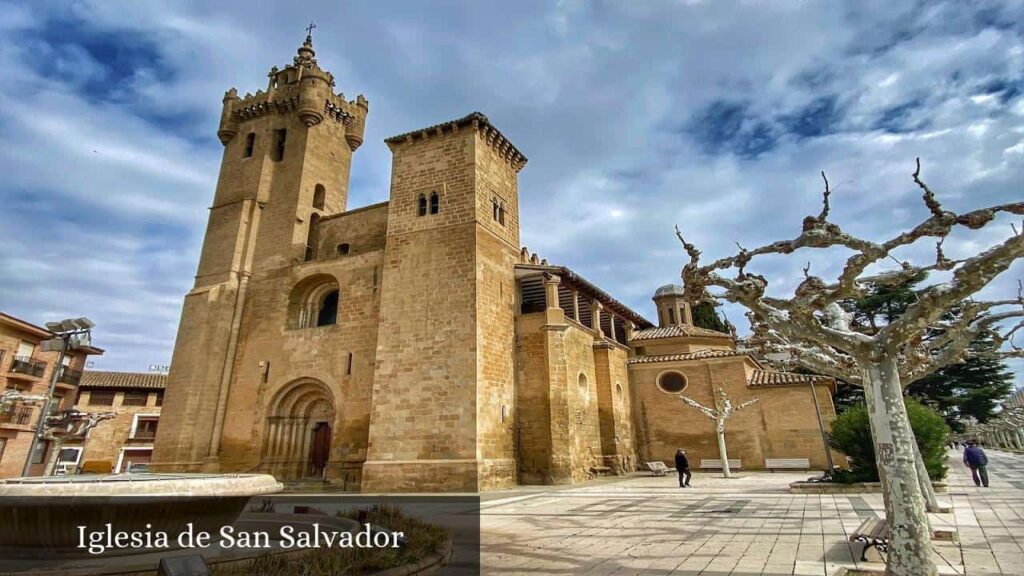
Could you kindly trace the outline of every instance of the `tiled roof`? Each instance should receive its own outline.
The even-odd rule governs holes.
[[[797,384],[822,383],[834,385],[834,379],[825,376],[801,374],[788,372],[780,372],[768,370],[755,369],[748,382],[749,387],[767,387],[793,385]]]
[[[633,332],[631,341],[647,340],[676,337],[732,338],[731,335],[711,330],[690,325],[675,325],[671,326],[650,328]]]
[[[111,371],[87,371],[83,373],[79,386],[83,388],[115,388],[164,389],[166,385],[167,375],[162,373],[121,372]]]
[[[629,364],[639,364],[663,362],[685,361],[718,358],[737,357],[748,356],[748,353],[732,350],[716,350],[706,349],[694,352],[677,354],[646,356],[637,356],[629,360]]]

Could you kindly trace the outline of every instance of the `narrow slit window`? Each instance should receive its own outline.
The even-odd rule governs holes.
[[[498,221],[501,225],[505,226],[505,203],[501,202],[499,206],[498,213]]]
[[[430,214],[437,214],[439,211],[439,196],[437,192],[433,192],[430,196]]]
[[[494,220],[496,221],[498,220],[499,204],[496,198],[492,198],[492,210],[493,214],[492,215]]]
[[[273,161],[281,161],[284,157],[287,134],[286,129],[278,129],[273,132],[274,136]]]
[[[254,151],[255,137],[255,133],[249,133],[246,138],[244,153],[244,157],[251,157]]]
[[[425,216],[427,212],[427,200],[424,194],[420,194],[418,198],[418,216]]]
[[[326,192],[325,187],[321,184],[317,184],[315,187],[313,199],[313,208],[320,210],[324,210],[325,206],[325,198]]]

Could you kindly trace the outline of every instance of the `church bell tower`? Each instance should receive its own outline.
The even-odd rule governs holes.
[[[153,458],[154,470],[216,470],[227,397],[237,361],[239,328],[251,295],[247,293],[250,283],[309,259],[309,237],[321,216],[346,211],[352,154],[362,144],[368,103],[361,94],[351,101],[335,91],[334,75],[319,66],[313,46],[311,28],[289,65],[270,68],[265,89],[240,97],[234,87],[225,93],[217,137],[225,147],[193,290],[186,294],[167,385],[167,392]]]

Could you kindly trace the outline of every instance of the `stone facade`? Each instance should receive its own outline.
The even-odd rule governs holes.
[[[102,349],[90,347],[67,354],[62,362],[58,351],[49,352],[42,350],[42,341],[54,338],[55,334],[44,328],[0,312],[0,390],[14,389],[28,396],[47,396],[54,370],[58,371],[54,394],[56,400],[51,407],[51,413],[73,408],[83,370],[88,356],[102,354]],[[32,438],[39,420],[42,404],[13,403],[0,408],[0,478],[21,476]],[[45,442],[37,449],[29,475],[42,475],[51,456],[49,442]]]
[[[480,113],[386,139],[393,156],[389,201],[348,211],[347,190],[352,155],[361,142],[369,104],[361,95],[351,102],[333,91],[333,77],[319,68],[309,37],[289,67],[271,70],[269,90],[239,99],[233,88],[226,96],[219,137],[226,147],[195,283],[185,300],[151,468],[162,471],[267,471],[287,480],[318,478],[362,492],[487,490],[520,483],[574,483],[599,474],[632,472],[637,465],[636,402],[629,335],[654,325],[567,268],[550,265],[520,246],[518,176],[527,159]],[[734,347],[728,336],[715,335],[681,345]]]
[[[654,298],[659,313],[660,327],[634,333],[631,343],[636,354],[628,361],[634,396],[635,417],[640,441],[640,456],[646,461],[662,460],[671,466],[678,447],[686,450],[692,466],[698,466],[701,460],[717,460],[719,456],[715,423],[674,398],[681,393],[705,406],[715,407],[717,388],[721,387],[734,405],[756,398],[758,402],[728,420],[725,433],[729,459],[739,459],[743,469],[764,469],[769,459],[808,459],[810,469],[826,469],[826,453],[817,413],[821,413],[821,423],[827,430],[836,413],[832,400],[835,383],[831,378],[776,372],[768,369],[755,357],[737,348],[733,337],[693,326],[689,306],[682,298],[682,287],[669,285],[659,289]],[[666,385],[664,378],[673,374],[682,375],[681,386]],[[833,453],[833,460],[840,462],[839,453]]]

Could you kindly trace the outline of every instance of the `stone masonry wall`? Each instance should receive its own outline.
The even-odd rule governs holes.
[[[476,490],[478,469],[476,408],[477,396],[477,288],[475,168],[475,133],[469,129],[394,145],[387,239],[383,265],[380,317],[367,461],[363,468],[363,492],[389,491]],[[439,193],[439,214],[418,215],[418,196]]]
[[[706,406],[714,406],[713,387],[723,386],[734,405],[756,397],[761,399],[758,403],[735,414],[726,424],[726,442],[730,459],[741,459],[743,469],[764,469],[765,458],[809,458],[812,468],[824,469],[824,450],[816,419],[809,386],[795,386],[751,388],[745,384],[751,367],[748,359],[736,357],[715,360],[631,365],[634,419],[640,444],[640,457],[644,460],[661,460],[671,465],[676,448],[686,448],[692,468],[698,468],[701,459],[718,459],[719,454],[713,422],[671,395],[661,391],[656,384],[658,375],[665,370],[679,371],[686,376],[687,384],[684,394]],[[826,387],[824,392],[818,391],[826,424],[835,417]]]

